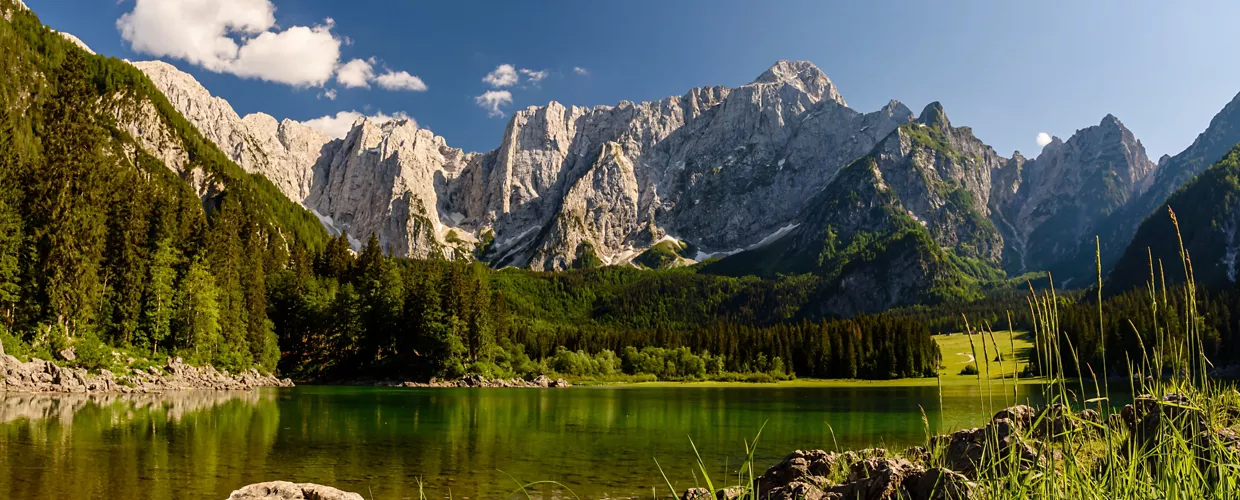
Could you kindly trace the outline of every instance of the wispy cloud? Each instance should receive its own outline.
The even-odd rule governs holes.
[[[573,73],[582,76],[589,76],[590,74],[589,70],[585,68],[577,66],[579,67],[573,67]]]
[[[503,106],[512,104],[512,93],[506,90],[490,90],[481,95],[475,97],[475,103],[479,106],[488,111],[488,116],[493,117],[500,117],[504,116],[504,112],[500,108]]]
[[[527,69],[519,69],[520,73],[526,77],[526,80],[532,84],[537,84],[549,76],[549,74],[546,70],[538,71]]]

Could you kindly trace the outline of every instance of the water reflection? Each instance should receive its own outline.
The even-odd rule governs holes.
[[[526,481],[553,480],[566,484],[583,498],[650,498],[652,486],[666,494],[656,457],[679,490],[693,485],[691,437],[718,477],[741,462],[745,441],[764,428],[757,452],[764,466],[797,448],[855,448],[878,445],[899,448],[925,440],[922,409],[932,430],[951,430],[979,424],[992,397],[996,407],[1012,401],[1011,387],[986,394],[977,387],[945,388],[941,396],[935,387],[781,388],[759,386],[734,388],[582,388],[551,390],[509,389],[403,389],[312,387],[244,393],[196,392],[138,396],[0,395],[0,498],[226,498],[231,490],[249,483],[281,479],[330,484],[378,499],[418,498],[417,480],[422,478],[432,498],[501,498],[516,486],[508,474]],[[1037,404],[1042,400],[1037,387],[1023,385],[1015,398]],[[546,490],[541,498],[561,496]]]

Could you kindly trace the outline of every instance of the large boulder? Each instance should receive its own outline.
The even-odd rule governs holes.
[[[331,487],[308,483],[295,483],[283,481],[274,481],[249,485],[231,493],[227,500],[365,500],[363,496],[357,493],[347,492]]]
[[[807,482],[821,487],[841,459],[840,454],[818,450],[796,450],[785,457],[781,462],[769,468],[757,481],[757,487],[759,494],[759,498],[766,498],[772,491],[798,481]]]

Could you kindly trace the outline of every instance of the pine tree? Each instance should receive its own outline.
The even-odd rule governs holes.
[[[180,285],[177,297],[176,321],[178,334],[178,345],[192,353],[192,361],[201,362],[210,361],[220,340],[220,308],[215,280],[204,261],[197,258],[191,265]]]
[[[143,347],[149,347],[153,355],[157,353],[159,345],[170,337],[176,298],[175,294],[176,266],[179,259],[178,252],[167,238],[159,241],[152,257],[144,294],[143,317],[141,333]]]

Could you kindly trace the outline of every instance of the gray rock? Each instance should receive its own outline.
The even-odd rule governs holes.
[[[76,351],[74,347],[71,346],[63,350],[59,351],[58,355],[60,359],[65,361],[72,362],[76,360]]]
[[[1152,187],[1157,165],[1148,158],[1142,144],[1117,118],[1108,114],[1098,125],[1079,130],[1066,142],[1055,137],[1035,159],[1005,165],[995,189],[996,197],[993,201],[996,224],[1007,242],[1007,269],[1014,274],[1047,268],[1063,260],[1077,258],[1088,238],[1091,263],[1093,249],[1092,240],[1102,222],[1111,214]]]
[[[347,492],[331,487],[308,483],[294,483],[282,481],[274,481],[249,485],[231,493],[227,500],[365,500],[359,493]]]

